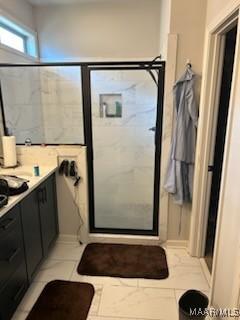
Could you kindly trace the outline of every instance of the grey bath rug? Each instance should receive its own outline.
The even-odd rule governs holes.
[[[91,276],[104,276],[128,278],[164,279],[168,277],[169,274],[165,250],[158,246],[133,245],[119,244],[107,244],[93,243],[88,245],[85,249],[77,269],[79,274]]]

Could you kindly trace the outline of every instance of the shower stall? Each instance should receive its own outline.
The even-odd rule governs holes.
[[[144,61],[138,62],[67,63],[31,64],[27,65],[0,64],[2,124],[5,132],[15,135],[19,145],[24,145],[26,139],[30,139],[33,145],[87,145],[89,229],[91,233],[104,233],[154,235],[158,235],[161,143],[163,104],[165,63],[161,61]]]

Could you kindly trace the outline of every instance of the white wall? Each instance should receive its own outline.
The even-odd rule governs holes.
[[[25,0],[0,0],[0,9],[7,11],[8,13],[20,21],[24,24],[31,29],[35,30],[35,25],[33,15],[33,7]]]
[[[175,57],[175,51],[177,45],[176,58],[176,67],[174,66],[175,70],[172,70],[173,61],[166,61],[171,66],[167,70],[167,72],[175,73],[175,79],[179,78],[185,70],[187,59],[190,59],[192,64],[193,69],[197,75],[196,94],[197,92],[197,101],[199,101],[202,72],[204,38],[205,29],[206,11],[207,0],[172,0],[171,7],[170,32],[171,35],[177,35],[178,39],[177,44],[169,46],[167,57]],[[168,240],[188,240],[189,236],[189,232],[191,215],[191,205],[186,205],[182,207],[175,205],[171,197],[169,197],[168,212]],[[166,120],[168,123],[164,125],[166,128],[165,141],[162,143],[168,143],[172,140],[168,137],[169,132],[171,131],[173,114],[173,105],[166,103],[165,108]],[[168,83],[164,91],[172,95],[172,87],[174,83]],[[170,74],[166,74],[167,79]]]
[[[115,60],[120,59],[154,57],[159,54],[159,26],[160,0],[122,0],[117,2],[83,3],[79,4],[43,6],[35,7],[35,14],[40,44],[40,55],[43,60],[55,61],[87,59],[110,59]]]
[[[220,13],[224,8],[229,6],[234,1],[230,0],[208,0],[207,9],[207,25],[208,25],[213,22]]]

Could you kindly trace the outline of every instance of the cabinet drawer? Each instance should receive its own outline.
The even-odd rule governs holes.
[[[27,282],[26,267],[24,263],[22,263],[17,270],[13,275],[8,281],[1,291],[0,294],[0,319],[3,320],[9,320],[14,312],[26,291],[28,286]]]
[[[23,242],[22,239],[21,227],[19,224],[19,228],[14,229],[10,232],[9,232],[7,236],[2,239],[1,238],[0,247],[0,287],[2,286],[15,271],[24,260]]]
[[[17,206],[12,209],[0,219],[0,238],[1,240],[3,236],[4,237],[12,230],[19,226],[20,216],[20,212],[19,206]]]

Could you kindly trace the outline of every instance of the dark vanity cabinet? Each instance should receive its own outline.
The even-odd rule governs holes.
[[[38,197],[38,189],[36,189],[25,198],[21,203],[21,211],[23,231],[26,257],[27,270],[29,282],[31,281],[35,273],[38,266],[42,260],[43,256],[43,252],[41,238],[41,230],[39,210]]]
[[[0,320],[6,320],[10,319],[12,315],[31,282],[41,262],[47,254],[50,247],[58,235],[58,219],[57,210],[56,189],[55,176],[54,173],[29,194],[18,204],[0,219]]]
[[[25,256],[24,251],[23,235],[22,231],[20,209],[20,205],[17,205],[0,219],[0,319],[2,320],[9,319],[16,308],[27,289],[28,285]]]
[[[40,215],[40,219],[42,235],[42,245],[44,257],[46,255],[49,249],[56,238],[58,233],[58,224],[57,211],[56,190],[55,177],[51,175],[51,177],[41,184],[41,185],[38,189],[38,199]]]
[[[30,282],[34,276],[38,266],[44,257],[47,255],[49,248],[56,238],[58,233],[58,226],[57,209],[56,198],[55,175],[52,175],[21,202],[21,209],[23,229],[25,247],[28,277]]]

